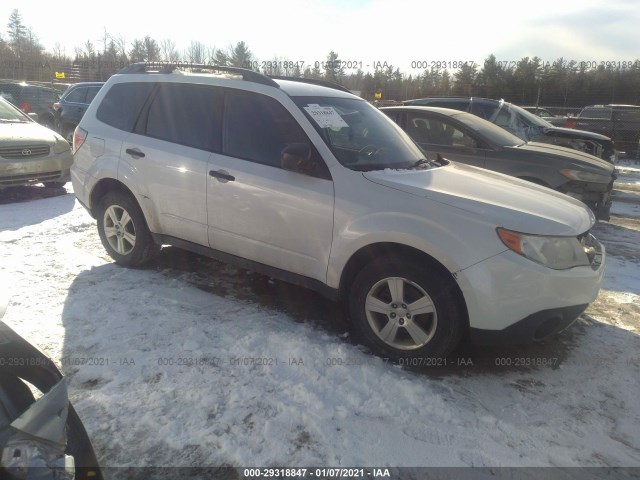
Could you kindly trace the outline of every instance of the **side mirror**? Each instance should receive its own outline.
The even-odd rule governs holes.
[[[286,146],[283,150],[281,156],[281,166],[283,169],[301,173],[309,174],[315,170],[315,165],[311,160],[311,146],[305,143],[293,143]]]
[[[32,120],[37,122],[38,118],[38,114],[34,112],[31,112],[27,114]]]

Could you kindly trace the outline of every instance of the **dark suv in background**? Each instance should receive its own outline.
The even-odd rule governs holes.
[[[8,101],[26,113],[34,113],[38,114],[37,121],[44,126],[53,129],[54,127],[54,115],[53,104],[60,99],[60,93],[53,88],[44,84],[33,82],[21,82],[10,80],[0,80],[0,95]]]
[[[615,142],[618,150],[625,152],[628,158],[639,158],[640,126],[640,106],[632,105],[608,104],[610,105],[593,105],[584,107],[577,117],[567,119],[565,125],[566,127],[592,131],[611,137]]]
[[[98,92],[104,83],[102,82],[85,82],[71,85],[58,101],[53,106],[55,113],[55,130],[59,133],[71,143],[73,136],[73,132],[83,116],[91,102]]]
[[[404,105],[439,107],[464,111],[474,114],[499,126],[526,141],[552,144],[574,149],[599,157],[611,163],[617,163],[617,153],[613,141],[609,137],[588,131],[557,127],[547,121],[520,107],[504,101],[481,98],[424,98],[404,101]]]

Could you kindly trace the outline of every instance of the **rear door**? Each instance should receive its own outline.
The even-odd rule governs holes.
[[[207,170],[207,202],[210,246],[218,250],[321,281],[326,281],[326,269],[332,241],[334,196],[333,183],[326,166],[297,122],[282,104],[274,98],[252,92],[227,89],[225,95],[222,152],[211,156]],[[311,146],[311,158],[318,166],[317,173],[307,174],[283,169],[281,163],[282,151],[287,145],[305,143]]]
[[[144,198],[140,201],[150,204],[155,211],[161,233],[203,245],[208,245],[206,205],[207,165],[212,151],[220,149],[221,90],[215,86],[174,83],[162,83],[157,85],[138,120],[133,133],[123,142],[121,171],[126,171],[137,178],[139,194]]]

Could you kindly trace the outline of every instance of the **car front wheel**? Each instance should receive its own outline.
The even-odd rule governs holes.
[[[376,354],[396,360],[412,358],[441,358],[449,354],[459,342],[461,336],[463,321],[458,301],[452,290],[453,278],[447,278],[437,271],[426,266],[417,266],[392,257],[377,259],[367,265],[357,276],[351,290],[350,301],[350,312],[354,330],[359,340],[371,348]]]
[[[159,251],[159,247],[153,240],[147,226],[141,209],[130,195],[118,192],[112,192],[105,195],[100,203],[97,214],[98,230],[103,245],[109,254],[118,264],[126,266],[138,266],[147,262]]]

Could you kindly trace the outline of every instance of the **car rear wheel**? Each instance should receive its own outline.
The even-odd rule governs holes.
[[[386,257],[371,262],[358,274],[351,290],[350,301],[350,311],[354,332],[359,339],[377,354],[394,359],[421,358],[439,358],[448,355],[458,343],[461,337],[463,320],[458,301],[452,289],[453,279],[445,277],[436,270],[423,266],[419,267],[395,257]]]
[[[103,245],[109,254],[118,264],[126,266],[138,266],[147,262],[159,251],[159,247],[153,240],[149,231],[143,214],[139,206],[130,195],[120,192],[110,192],[104,196],[100,203],[97,214],[98,230]]]

